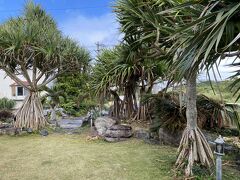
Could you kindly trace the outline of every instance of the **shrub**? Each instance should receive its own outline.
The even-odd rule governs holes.
[[[180,105],[177,98],[178,98],[176,94],[166,94],[162,93],[157,95],[152,95],[156,97],[152,98],[153,108],[154,118],[151,125],[151,131],[156,131],[161,127],[165,128],[171,131],[172,132],[182,130],[185,128],[186,124],[185,109],[187,108],[183,107],[180,111]]]
[[[13,119],[13,115],[10,111],[6,110],[1,110],[0,113],[0,121],[6,122],[10,122],[8,121]]]
[[[153,131],[157,131],[161,127],[165,128],[173,132],[176,131],[183,130],[186,125],[186,104],[183,97],[182,105],[179,100],[179,94],[171,92],[167,93],[160,92],[160,93],[156,95],[152,95],[147,99],[152,105],[154,110],[152,113],[154,118],[152,122],[151,129]],[[235,124],[240,131],[240,119],[237,111],[239,107],[237,104],[223,104],[204,95],[198,95],[197,98],[198,122],[198,127],[208,130],[212,130],[215,128],[222,128],[226,125],[231,124]]]
[[[15,105],[15,101],[13,100],[11,100],[7,98],[1,98],[0,101],[0,110],[8,110],[12,109]]]

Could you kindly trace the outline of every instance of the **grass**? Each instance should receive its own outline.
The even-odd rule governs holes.
[[[46,137],[41,137],[37,135],[18,137],[14,137],[4,136],[0,137],[1,146],[0,147],[1,156],[0,165],[0,180],[22,180],[49,179],[53,180],[57,179],[68,180],[90,179],[119,180],[135,180],[160,179],[170,179],[171,174],[170,170],[175,159],[176,149],[174,148],[163,146],[149,145],[133,139],[132,140],[118,143],[108,143],[100,140],[94,141],[87,141],[84,136],[72,135],[53,134]]]
[[[128,141],[116,143],[108,143],[101,140],[89,141],[86,140],[86,135],[51,134],[45,138],[38,135],[20,136],[16,137],[6,136],[0,136],[0,150],[1,154],[0,165],[0,180],[36,180],[40,179],[63,180],[77,180],[81,179],[108,180],[162,180],[173,179],[173,173],[171,170],[176,157],[176,148],[166,146],[150,145],[136,139],[132,139]],[[239,172],[230,168],[225,174],[232,179],[236,178]],[[212,179],[205,176],[203,179]]]

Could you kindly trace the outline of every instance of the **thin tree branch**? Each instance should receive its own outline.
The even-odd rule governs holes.
[[[44,85],[45,86],[52,81],[58,76],[60,75],[57,73],[50,78],[49,79],[45,78],[45,81],[37,87],[39,88],[37,89],[41,89]]]
[[[8,76],[16,82],[20,84],[19,85],[23,86],[24,87],[29,90],[31,89],[25,84],[24,83],[21,79],[20,79],[13,73],[8,69],[6,67],[2,67],[4,71],[5,71]]]
[[[35,87],[34,87],[32,82],[30,78],[26,68],[22,62],[21,64],[20,64],[23,76],[24,76],[28,83],[31,87],[34,91],[35,89]]]
[[[34,87],[37,87],[36,75],[37,73],[36,61],[33,59],[33,69],[32,80]]]

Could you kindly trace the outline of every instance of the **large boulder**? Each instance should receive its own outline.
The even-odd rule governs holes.
[[[150,136],[150,132],[148,130],[144,129],[135,129],[134,133],[134,137],[138,139],[141,139],[146,140],[152,138]]]
[[[108,128],[109,128],[115,124],[116,124],[116,121],[114,119],[107,117],[98,117],[95,121],[94,123],[99,136],[104,136]]]
[[[133,134],[131,126],[125,125],[114,125],[107,129],[107,130],[104,136],[105,136],[105,140],[109,142],[113,142],[126,140],[132,136]]]
[[[160,128],[159,131],[159,138],[160,144],[172,145],[177,146],[179,145],[182,135],[182,131],[175,132],[171,132],[171,131],[164,128]]]
[[[0,128],[0,135],[16,135],[20,133],[20,129],[18,128],[16,128],[11,125],[1,125]]]

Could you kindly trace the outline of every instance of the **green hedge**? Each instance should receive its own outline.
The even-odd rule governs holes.
[[[8,110],[12,109],[15,105],[16,104],[14,100],[11,100],[7,98],[0,98],[0,110]]]

